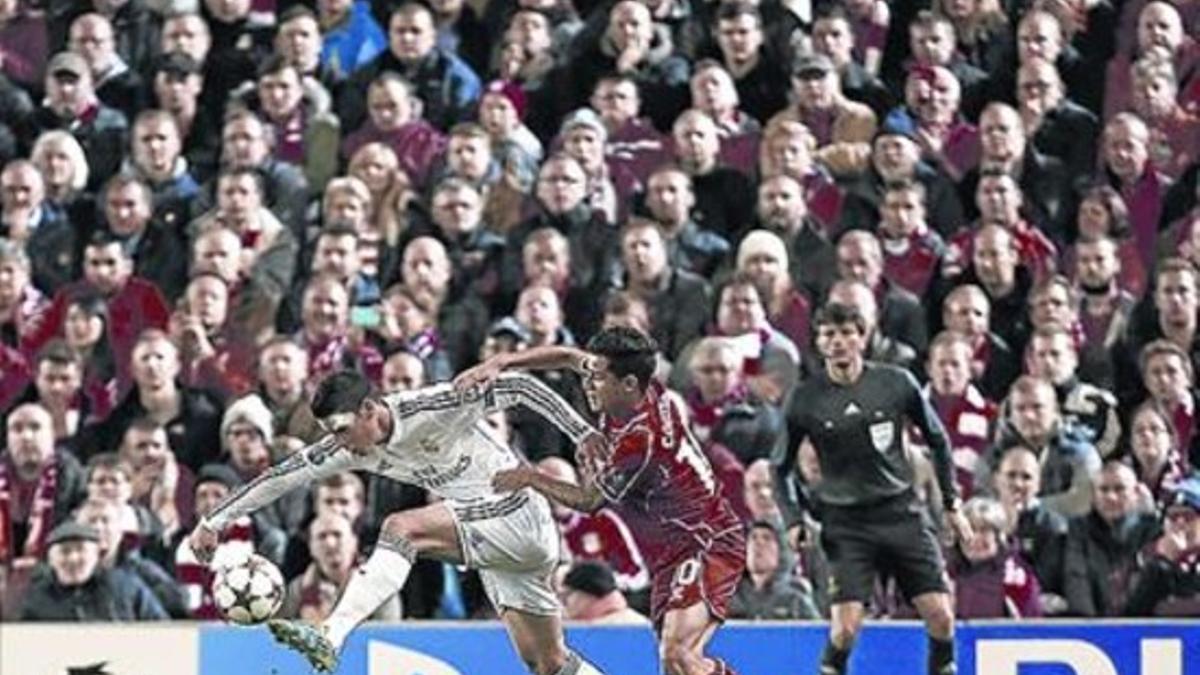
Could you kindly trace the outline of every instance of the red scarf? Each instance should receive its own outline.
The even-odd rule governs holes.
[[[726,407],[744,401],[748,395],[748,390],[744,384],[739,383],[728,393],[713,403],[705,403],[698,388],[692,387],[686,398],[691,414],[691,427],[693,431],[702,442],[707,442],[713,430],[718,425],[724,414]]]
[[[16,558],[27,557],[37,559],[45,552],[45,542],[53,521],[58,475],[58,462],[54,461],[43,467],[33,490],[31,506],[25,516],[28,527],[25,540],[18,551],[13,540],[13,509],[19,495],[10,474],[12,470],[8,462],[0,462],[0,564],[7,564]]]

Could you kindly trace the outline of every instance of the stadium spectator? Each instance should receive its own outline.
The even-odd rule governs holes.
[[[744,467],[757,460],[770,457],[779,452],[786,441],[783,414],[777,407],[761,400],[748,390],[742,370],[742,356],[735,344],[719,337],[707,337],[692,350],[690,365],[693,388],[683,392],[688,405],[690,428],[703,448],[717,444],[729,449]]]
[[[171,115],[174,119],[182,140],[182,152],[188,163],[189,171],[199,182],[207,182],[216,173],[221,150],[220,117],[218,112],[202,108],[201,96],[204,90],[200,64],[193,57],[181,52],[167,52],[156,61],[149,82],[155,106]]]
[[[1078,371],[1079,358],[1075,341],[1069,328],[1060,324],[1048,323],[1038,327],[1031,338],[1027,356],[1030,374],[1048,381],[1055,387],[1064,424],[1073,426],[1083,431],[1104,459],[1116,454],[1121,434],[1121,426],[1118,415],[1116,398],[1112,393],[1082,379]],[[1064,278],[1056,277],[1059,281],[1044,287],[1040,295],[1059,294],[1064,302],[1072,302],[1071,290]],[[1040,294],[1034,294],[1035,303]]]
[[[486,85],[480,100],[478,121],[487,131],[493,143],[493,154],[508,173],[518,176],[520,186],[527,186],[532,183],[538,165],[544,156],[543,144],[523,122],[528,100],[520,84],[514,81],[494,80]]]
[[[777,54],[771,54],[764,33],[765,25],[759,8],[756,4],[747,2],[732,2],[724,5],[717,11],[713,28],[724,66],[733,80],[741,107],[760,124],[764,125],[777,113],[788,105],[787,93],[780,85],[787,77],[787,63]]]
[[[1130,236],[1135,244],[1146,269],[1154,269],[1156,239],[1163,206],[1163,200],[1170,180],[1160,172],[1150,156],[1150,131],[1144,120],[1131,113],[1121,113],[1112,118],[1104,127],[1101,142],[1101,159],[1106,178],[1105,182],[1119,193],[1124,201],[1128,213]]]
[[[961,619],[1004,618],[1036,618],[1042,616],[1039,582],[1032,569],[1014,552],[1009,551],[1003,540],[1007,529],[1006,514],[1000,503],[987,498],[975,497],[964,505],[964,511],[975,533],[969,544],[961,544],[950,556],[948,570],[954,582],[956,607],[955,616]]]
[[[61,130],[51,130],[38,136],[28,156],[42,175],[46,201],[65,215],[68,221],[84,223],[92,216],[94,206],[92,194],[86,190],[91,169],[79,143],[69,132]]]
[[[140,112],[133,124],[130,150],[122,166],[122,171],[141,178],[150,188],[153,194],[154,217],[170,228],[181,228],[195,215],[197,206],[194,201],[200,194],[200,187],[183,153],[181,132],[174,115],[163,110],[153,109]]]
[[[734,276],[716,291],[716,322],[712,333],[731,339],[743,356],[742,369],[748,388],[763,400],[778,405],[787,398],[799,379],[800,352],[794,343],[769,324],[767,317],[767,309],[753,280],[746,276]],[[677,391],[687,391],[694,384],[690,369],[692,354],[702,338],[685,346],[676,360],[670,376],[671,387]]]
[[[987,73],[999,72],[1012,64],[1015,48],[1010,22],[1001,3],[981,2],[957,2],[950,0],[935,0],[932,4],[933,10],[948,17],[955,27],[958,47],[969,62]]]
[[[706,113],[716,122],[720,139],[720,156],[722,163],[748,174],[753,172],[757,161],[758,149],[763,123],[740,108],[739,93],[729,72],[719,61],[704,59],[695,65],[689,84],[691,106]]]
[[[86,13],[75,18],[70,25],[67,45],[72,52],[81,56],[88,65],[97,97],[102,103],[120,112],[128,119],[133,119],[143,106],[144,85],[141,75],[117,53],[114,27],[108,18],[98,13]],[[150,65],[148,61],[135,65],[142,67]]]
[[[666,240],[669,266],[705,277],[711,277],[725,260],[730,251],[730,243],[727,238],[700,225],[693,216],[692,210],[696,203],[696,196],[691,178],[686,172],[670,164],[665,164],[651,171],[647,179],[644,194],[646,215],[660,228]]]
[[[383,29],[371,14],[371,4],[359,0],[329,0],[317,3],[317,14],[314,27],[319,27],[319,50],[321,66],[328,78],[334,82],[340,82],[349,77],[388,48],[388,39]],[[285,33],[287,22],[281,17],[280,35]],[[302,73],[312,72],[301,69]]]
[[[1122,269],[1118,244],[1108,237],[1102,237],[1091,241],[1080,239],[1074,247],[1075,261],[1074,286],[1079,297],[1079,316],[1083,343],[1080,353],[1080,373],[1083,378],[1109,389],[1114,388],[1115,351],[1131,321],[1136,304],[1136,297],[1121,287],[1120,280]]]
[[[991,330],[991,304],[986,293],[978,286],[968,283],[962,283],[954,288],[942,303],[942,322],[946,328],[964,336],[972,349],[971,366],[971,379],[986,397],[992,400],[999,400],[1007,397],[1009,387],[1021,371],[1019,359],[1006,340]]]
[[[1017,59],[1020,67],[1016,73],[1018,84],[1018,99],[1022,93],[1020,87],[1020,70],[1039,62],[1054,69],[1058,96],[1067,95],[1090,113],[1094,123],[1102,108],[1104,97],[1104,73],[1083,54],[1083,40],[1071,40],[1072,25],[1086,12],[1062,12],[1061,4],[1047,2],[1020,17],[1016,30]],[[1002,79],[1011,84],[1011,76]],[[1086,31],[1095,34],[1100,31]]]
[[[612,571],[605,563],[598,561],[583,561],[572,564],[561,580],[564,618],[588,624],[615,625],[649,625],[649,618],[630,607],[622,591],[617,585]]]
[[[926,317],[920,301],[915,295],[884,274],[884,254],[879,239],[871,233],[862,231],[850,231],[841,237],[836,248],[838,276],[842,280],[862,283],[875,294],[878,309],[876,326],[882,335],[912,348],[919,354],[924,353],[928,346]]]
[[[49,304],[48,298],[31,282],[32,262],[23,245],[6,238],[0,238],[0,343],[6,347],[16,349],[31,335],[41,320],[41,315]]]
[[[1048,381],[1029,376],[1022,376],[1013,385],[1007,400],[1008,411],[997,435],[995,448],[986,462],[981,463],[976,478],[976,487],[988,486],[999,458],[999,451],[1020,443],[1035,452],[1041,465],[1040,498],[1049,508],[1069,518],[1086,514],[1091,506],[1092,487],[1101,468],[1101,460],[1091,439],[1064,423],[1053,385]]]
[[[48,536],[47,562],[49,569],[33,582],[23,600],[19,619],[26,621],[90,622],[107,621],[151,621],[168,619],[168,615],[153,594],[140,579],[120,570],[107,569],[101,565],[101,553],[95,528],[70,521],[55,528]]]
[[[1155,340],[1142,349],[1139,362],[1141,369],[1143,385],[1151,400],[1170,415],[1176,444],[1185,455],[1186,466],[1198,466],[1196,445],[1197,429],[1194,421],[1196,414],[1196,395],[1194,389],[1194,361],[1176,344],[1168,340]]]
[[[430,304],[430,313],[437,317],[438,333],[444,337],[444,347],[453,368],[457,370],[476,360],[479,346],[487,327],[488,315],[486,307],[477,296],[451,287],[452,272],[448,255],[443,244],[431,237],[417,237],[409,242],[403,252],[399,282]]]
[[[82,372],[81,386],[89,408],[89,416],[83,419],[81,423],[89,423],[105,419],[111,412],[120,393],[121,382],[116,379],[115,362],[108,336],[107,325],[109,321],[108,310],[103,299],[91,294],[83,294],[68,303],[63,331],[63,341],[80,365]],[[56,340],[52,340],[39,352],[39,356],[54,350],[52,346]]]
[[[859,173],[867,167],[870,154],[870,143],[878,124],[875,113],[866,105],[849,99],[843,92],[843,85],[833,61],[825,54],[816,53],[799,57],[793,66],[791,75],[794,103],[782,113],[786,118],[802,122],[812,133],[816,141],[815,158],[837,176],[845,176]]]
[[[230,403],[221,420],[221,438],[223,454],[226,458],[225,463],[235,471],[243,482],[251,482],[270,467],[274,459],[274,440],[270,412],[257,394],[250,394]],[[286,532],[299,532],[304,515],[304,495],[299,491],[286,496],[271,506],[256,513],[256,521]]]
[[[96,189],[118,170],[129,131],[129,122],[120,112],[101,103],[96,96],[90,69],[82,57],[70,52],[60,52],[52,57],[46,67],[44,83],[46,98],[33,121],[36,133],[57,129],[67,130],[83,147],[89,166],[89,188]]]
[[[795,286],[814,300],[824,297],[836,274],[836,253],[833,245],[810,215],[801,183],[795,178],[788,175],[774,175],[762,181],[757,192],[757,226],[777,234],[786,243],[789,257],[789,273]]]
[[[989,305],[989,325],[991,330],[998,334],[1015,354],[1023,353],[1029,330],[1029,320],[1027,310],[1027,297],[1035,281],[1035,274],[1031,267],[1039,261],[1052,265],[1052,248],[1037,247],[1043,254],[1040,258],[1024,257],[1018,234],[1003,225],[988,222],[975,231],[965,231],[950,241],[943,271],[945,286],[974,285],[985,294]],[[1011,178],[1003,175],[985,180],[981,185],[996,188],[997,200],[1003,202],[1005,210],[1011,206],[1015,190]],[[1034,233],[1036,241],[1048,242]],[[1003,391],[995,397],[1003,398]]]
[[[967,336],[951,331],[945,331],[934,338],[930,346],[926,367],[928,382],[927,392],[934,407],[945,428],[950,441],[956,479],[961,495],[969,499],[974,492],[974,477],[978,462],[985,461],[986,451],[997,422],[998,410],[996,403],[985,397],[971,380],[972,348]]]
[[[120,527],[120,506],[112,501],[90,498],[76,510],[74,521],[93,528],[97,532],[101,567],[110,570],[119,571],[138,579],[149,589],[168,616],[173,619],[187,619],[186,600],[183,590],[175,581],[158,563],[143,556],[139,549],[139,542],[132,542],[125,537]]]
[[[106,184],[100,195],[104,211],[104,227],[121,242],[133,261],[133,274],[156,285],[168,303],[173,303],[181,296],[187,283],[188,267],[187,257],[178,254],[188,246],[184,231],[176,224],[154,218],[152,189],[147,182],[130,174],[118,174]]]
[[[147,415],[166,426],[172,451],[181,463],[195,470],[218,457],[219,449],[219,422],[222,409],[219,401],[211,393],[182,385],[178,378],[181,368],[179,350],[166,332],[156,329],[146,329],[132,346],[132,374],[134,385],[105,420],[87,430],[82,438],[86,457],[116,449],[126,429],[136,419]]]
[[[89,418],[90,402],[83,393],[82,362],[62,341],[55,340],[46,346],[39,354],[33,365],[32,382],[32,392],[24,392],[23,399],[29,399],[30,395],[52,415],[55,442],[70,446],[74,437]]]
[[[1127,616],[1183,617],[1196,615],[1200,601],[1200,578],[1197,574],[1196,560],[1200,546],[1200,478],[1194,476],[1176,487],[1163,513],[1163,534],[1154,542],[1152,552],[1144,552],[1139,557],[1139,570],[1129,591],[1125,612]]]
[[[642,115],[642,95],[633,79],[625,75],[614,73],[603,76],[597,81],[588,106],[598,113],[605,127],[607,134],[605,153],[608,163],[623,168],[640,180],[646,180],[652,170],[668,161],[670,155],[669,140],[667,135],[654,128],[652,122]],[[698,102],[693,94],[693,106],[704,109],[703,99]],[[700,75],[700,67],[698,63],[692,82]],[[529,115],[535,115],[539,111],[530,105]]]
[[[72,280],[78,266],[77,255],[78,244],[73,225],[67,218],[67,214],[54,207],[47,197],[42,175],[34,164],[27,160],[14,160],[0,169],[0,231],[6,239],[25,248],[30,255],[32,281],[37,288],[47,294],[52,294]]]
[[[1081,177],[1091,175],[1094,169],[1099,131],[1099,122],[1095,114],[1068,96],[1058,70],[1052,62],[1039,58],[1024,61],[1017,72],[1016,91],[1017,106],[1026,135],[1034,150],[1061,161],[1068,180],[1079,181]]]
[[[323,41],[324,37],[317,13],[307,6],[292,6],[283,9],[278,13],[276,30],[273,42],[274,51],[283,57],[290,65],[294,66],[304,81],[317,83],[329,90],[346,76],[336,57],[328,63],[322,63]],[[379,29],[379,50],[369,54],[369,47],[363,48],[369,60],[386,46],[386,39]],[[332,27],[336,25],[345,26],[350,21],[340,21],[349,17],[343,15],[326,25]],[[355,55],[351,53],[346,60],[353,63]],[[344,7],[346,3],[335,3]]]
[[[297,418],[305,415],[304,409],[310,386],[307,352],[288,337],[276,336],[260,347],[257,371],[258,392],[272,415],[272,431],[280,441],[281,448],[286,448],[298,432],[293,423]]]
[[[225,116],[221,134],[221,164],[229,169],[252,169],[261,177],[263,204],[299,238],[303,233],[305,213],[309,196],[309,184],[301,168],[276,158],[272,149],[276,141],[271,128],[264,120],[251,111],[243,109],[234,109]]]
[[[435,20],[432,9],[414,2],[407,2],[394,7],[388,20],[388,49],[363,65],[346,81],[336,99],[336,112],[344,129],[356,129],[365,117],[364,104],[369,83],[385,70],[397,72],[414,84],[416,96],[425,103],[424,117],[444,132],[456,123],[467,119],[481,92],[479,76],[459,56],[437,45]]]
[[[418,294],[401,285],[397,285],[387,290],[379,310],[380,322],[375,332],[384,340],[384,353],[391,353],[397,351],[408,353],[417,358],[430,382],[448,381],[454,373],[447,354],[441,343],[441,336],[431,306]]]
[[[812,24],[812,51],[829,58],[838,74],[841,88],[847,98],[868,106],[877,118],[883,117],[894,104],[894,95],[876,78],[888,20],[887,3],[873,0],[863,0],[851,2],[826,3],[817,7]],[[874,44],[864,49],[872,51],[873,65],[864,60],[865,54],[860,48],[859,38],[864,37],[864,31],[875,36],[867,39]],[[882,32],[878,25],[866,29],[871,22],[883,20]]]
[[[812,132],[801,122],[777,116],[766,127],[759,145],[758,168],[763,181],[784,174],[801,184],[807,213],[830,241],[853,224],[840,221],[845,196],[829,171],[815,158],[816,140]]]
[[[819,615],[810,596],[805,592],[790,584],[782,553],[782,539],[777,525],[767,520],[756,520],[750,524],[747,536],[746,565],[745,572],[730,602],[729,619],[769,620],[818,619]]]
[[[164,539],[172,539],[181,529],[187,531],[193,525],[195,476],[191,469],[180,465],[171,451],[165,428],[148,418],[141,418],[132,422],[122,437],[117,456],[130,470],[131,503],[153,514],[163,526]]]
[[[1070,614],[1087,617],[1120,616],[1124,611],[1138,555],[1144,546],[1155,540],[1159,526],[1156,515],[1138,509],[1137,479],[1132,469],[1119,462],[1109,461],[1097,478],[1092,510],[1071,522],[1064,559],[1064,587]]]
[[[447,138],[422,117],[423,104],[416,96],[413,84],[391,71],[383,71],[367,88],[367,118],[363,125],[355,129],[346,129],[341,148],[342,156],[347,159],[353,157],[358,150],[371,143],[380,142],[393,149],[412,185],[423,187],[427,185],[437,157],[446,151]]]
[[[1146,401],[1137,407],[1130,419],[1129,437],[1130,455],[1139,483],[1138,490],[1142,505],[1149,510],[1161,508],[1173,492],[1177,484],[1187,477],[1185,455],[1181,453],[1169,414],[1154,401]]]
[[[1068,528],[1068,519],[1045,506],[1038,496],[1041,490],[1041,471],[1037,455],[1024,445],[1011,445],[1003,450],[993,480],[996,497],[1007,514],[1008,526],[1005,530],[1014,550],[1037,575],[1042,594],[1041,603],[1043,612],[1048,615],[1062,614],[1068,607],[1063,594],[1063,564]]]
[[[894,128],[914,137],[921,148],[922,158],[942,171],[957,183],[964,175],[978,164],[980,149],[979,130],[961,116],[962,88],[954,74],[944,66],[911,69],[904,84],[904,105],[893,109],[883,121],[882,126]]]
[[[990,81],[989,74],[968,61],[963,52],[957,49],[957,39],[954,25],[945,14],[926,9],[919,10],[909,25],[908,34],[911,57],[906,68],[894,68],[905,75],[910,70],[944,67],[961,83],[962,109],[968,118],[975,120],[987,97]],[[894,83],[893,88],[903,90],[904,81]]]
[[[326,513],[315,518],[307,528],[307,542],[313,561],[303,573],[288,582],[284,603],[279,612],[279,616],[314,621],[324,620],[330,613],[337,598],[358,566],[360,558],[359,540],[349,520],[334,513]],[[396,595],[387,600],[370,616],[370,620],[383,621],[398,621],[401,617],[400,597]]]
[[[747,227],[753,201],[753,186],[747,175],[720,162],[720,139],[717,124],[706,114],[694,108],[680,114],[672,127],[674,158],[678,166],[691,177],[696,203],[693,208],[693,215],[698,225],[728,239],[733,237]]]
[[[880,217],[877,230],[883,257],[883,278],[897,288],[922,299],[926,296],[946,254],[946,244],[940,235],[928,227],[926,201],[927,191],[924,184],[918,181],[891,182],[885,186],[879,207]]]
[[[766,230],[753,230],[744,237],[737,251],[736,273],[752,278],[768,310],[768,319],[772,326],[786,336],[804,353],[810,352],[812,299],[796,286],[789,271],[790,266],[787,248],[783,241],[776,233]]]
[[[625,273],[617,289],[626,291],[640,298],[649,308],[652,320],[651,333],[664,355],[673,360],[685,346],[702,335],[709,318],[708,310],[711,303],[711,290],[706,280],[696,274],[670,265],[665,235],[656,222],[642,218],[632,218],[621,231],[621,261]]]
[[[53,433],[52,418],[45,408],[35,403],[22,403],[11,409],[6,420],[6,448],[0,462],[0,482],[4,487],[5,499],[0,500],[0,531],[4,536],[0,540],[0,562],[11,571],[21,569],[28,572],[47,550],[49,532],[66,518],[85,493],[83,469],[72,453],[56,448]]]
[[[1192,112],[1186,111],[1179,101],[1179,83],[1173,61],[1159,50],[1146,54],[1133,65],[1132,110],[1147,124],[1150,134],[1149,146],[1152,160],[1156,168],[1171,179],[1176,180],[1200,158],[1200,152],[1194,149],[1200,145],[1200,119]]]

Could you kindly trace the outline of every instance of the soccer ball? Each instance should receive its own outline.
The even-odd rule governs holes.
[[[271,619],[279,609],[284,599],[285,585],[280,569],[267,559],[257,554],[252,554],[247,557],[216,567],[212,588],[215,603],[224,618],[230,622],[243,625],[252,625]]]

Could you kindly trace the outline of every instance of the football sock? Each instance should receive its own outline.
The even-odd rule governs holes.
[[[734,669],[721,659],[711,658],[713,664],[713,668],[710,675],[738,675]]]
[[[352,576],[344,592],[331,614],[324,622],[328,638],[336,650],[340,650],[346,638],[353,629],[379,608],[382,604],[401,590],[416,558],[416,550],[408,539],[385,532],[381,533],[379,540],[371,556]]]
[[[953,639],[944,640],[929,636],[928,675],[955,675],[956,669],[954,662],[954,651],[955,647]]]
[[[839,648],[833,644],[832,640],[828,640],[823,652],[820,671],[820,675],[845,675],[850,653],[850,645],[843,649]]]

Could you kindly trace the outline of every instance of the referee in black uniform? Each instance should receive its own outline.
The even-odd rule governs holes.
[[[865,604],[873,594],[877,573],[891,574],[922,617],[929,633],[929,675],[954,675],[954,612],[945,579],[945,567],[935,530],[914,489],[914,473],[903,446],[904,429],[911,423],[919,429],[930,448],[948,519],[953,531],[964,540],[972,536],[966,519],[958,512],[959,500],[952,474],[950,447],[943,426],[912,375],[898,368],[863,361],[869,335],[864,317],[853,307],[832,302],[819,311],[815,320],[817,348],[824,358],[824,371],[808,379],[796,391],[789,427],[794,432],[786,456],[774,458],[781,505],[793,523],[800,521],[794,471],[799,443],[807,438],[815,450],[822,476],[814,491],[823,524],[821,542],[830,566],[831,635],[822,657],[820,675],[845,674],[850,651],[863,622]]]

